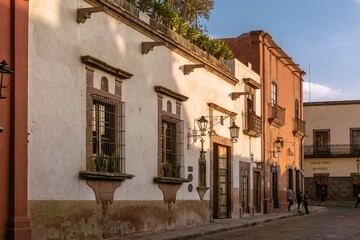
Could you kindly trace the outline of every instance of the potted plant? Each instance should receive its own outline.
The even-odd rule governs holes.
[[[171,163],[167,161],[165,162],[164,162],[162,166],[163,174],[164,177],[172,177],[172,167],[173,167]]]
[[[95,163],[96,171],[99,172],[106,172],[106,157],[102,154],[100,154],[96,156],[94,161]]]
[[[113,173],[120,173],[120,158],[116,156],[112,155],[108,160],[108,169],[107,167],[108,172]]]
[[[181,168],[180,164],[176,163],[173,165],[172,164],[172,169],[171,173],[172,177],[180,178],[180,168]]]

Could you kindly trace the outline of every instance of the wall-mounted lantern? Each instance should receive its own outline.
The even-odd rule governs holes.
[[[280,135],[274,142],[276,148],[278,152],[282,152],[281,151],[284,147],[284,141],[282,137]]]
[[[238,142],[239,135],[239,131],[240,129],[235,123],[234,119],[233,118],[232,125],[229,127],[231,139],[233,143]]]
[[[196,119],[195,122],[197,122],[198,128],[199,128],[199,132],[195,130],[191,133],[188,133],[188,149],[190,149],[197,140],[199,137],[206,136],[207,132],[208,131],[208,134],[211,135],[214,133],[210,132],[208,130],[213,128],[213,126],[217,125],[218,123],[222,123],[223,121],[229,117],[230,116],[200,116],[202,117]],[[235,119],[233,116],[232,121],[232,125],[229,127],[230,135],[232,142],[237,142],[239,137],[239,129],[240,129],[235,123]],[[209,121],[211,119],[210,123],[209,125]],[[192,137],[194,139],[191,141]]]
[[[0,99],[4,99],[7,98],[6,95],[6,91],[9,86],[14,73],[14,71],[9,68],[7,63],[4,59],[0,64]],[[9,77],[6,77],[7,76]]]

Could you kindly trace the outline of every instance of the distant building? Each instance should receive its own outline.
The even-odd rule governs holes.
[[[304,151],[305,159],[305,187],[309,192],[311,200],[320,201],[321,195],[321,190],[325,191],[326,201],[341,201],[352,200],[360,190],[359,168],[360,160],[360,100],[354,100],[352,101],[342,101],[310,102],[304,104],[304,114],[307,125],[306,132],[308,137],[306,138]]]
[[[252,31],[235,38],[224,39],[233,51],[235,57],[245,64],[250,63],[254,71],[260,75],[261,81],[261,103],[262,125],[263,135],[261,149],[261,161],[263,172],[264,183],[263,188],[264,212],[268,213],[278,209],[285,210],[287,205],[286,194],[286,190],[291,187],[293,191],[303,191],[303,159],[302,155],[303,139],[305,135],[305,123],[303,119],[303,98],[302,93],[304,72],[299,67],[276,43],[272,38],[270,34],[263,31]]]

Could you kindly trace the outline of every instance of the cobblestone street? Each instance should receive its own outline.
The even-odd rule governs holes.
[[[232,231],[224,232],[204,237],[197,239],[208,240],[222,240],[220,239],[233,240],[237,239],[246,240],[264,239],[268,240],[291,239],[297,240],[302,239],[348,239],[359,239],[360,233],[359,223],[360,221],[360,209],[348,208],[327,208],[327,210],[320,213],[314,213],[307,216],[302,216],[284,219],[277,221],[248,228],[243,228]]]

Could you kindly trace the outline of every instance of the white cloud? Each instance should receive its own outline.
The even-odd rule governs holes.
[[[343,90],[339,89],[333,89],[329,87],[322,85],[314,83],[310,83],[310,87],[308,82],[304,82],[303,85],[303,90],[304,102],[325,101],[326,101],[349,100],[353,98],[352,94],[344,92]]]
[[[360,4],[360,0],[355,0],[353,1],[357,4]]]

